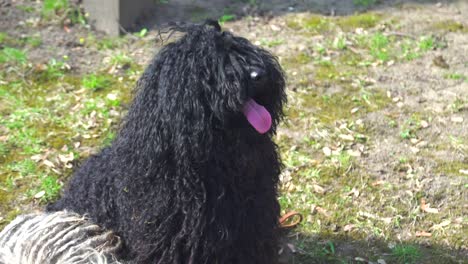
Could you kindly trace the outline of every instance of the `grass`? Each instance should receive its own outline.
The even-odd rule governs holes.
[[[82,84],[84,88],[95,91],[101,89],[103,89],[107,87],[111,84],[111,82],[107,76],[101,75],[89,74],[91,75],[85,76],[82,80]]]
[[[457,80],[467,80],[467,76],[465,74],[457,73],[448,73],[444,75],[444,78],[448,79]]]
[[[59,194],[62,187],[57,178],[58,177],[50,176],[41,176],[40,179],[40,185],[35,193],[34,198],[38,199],[42,202],[47,202],[55,200],[59,197]]]
[[[395,246],[392,250],[392,256],[397,263],[411,264],[416,263],[421,257],[421,253],[418,247],[411,245],[404,245],[400,244]]]
[[[353,4],[357,6],[363,7],[367,8],[377,3],[377,0],[353,0]]]
[[[12,63],[25,64],[27,61],[27,56],[26,51],[15,48],[7,47],[6,47],[1,50],[0,51],[0,63]]]
[[[45,16],[50,16],[57,13],[65,10],[69,7],[69,3],[68,0],[44,0],[42,8],[42,14]]]
[[[270,48],[282,45],[285,41],[282,39],[273,39],[269,40],[267,39],[264,39],[260,40],[260,45],[265,46],[269,48]]]
[[[376,27],[381,20],[384,19],[382,15],[376,13],[368,12],[369,13],[365,13],[348,16],[336,18],[335,22],[342,30],[347,32],[356,30],[358,28],[368,29]]]
[[[381,61],[387,61],[390,59],[389,50],[388,51],[390,41],[389,41],[388,37],[387,37],[381,33],[377,33],[372,36],[370,43],[370,52],[373,57]]]
[[[49,60],[47,64],[39,65],[33,71],[33,78],[40,82],[44,82],[53,81],[61,78],[65,76],[66,73],[70,70],[70,66],[65,62],[67,60],[58,60],[53,58]]]
[[[458,133],[460,126],[450,123],[454,135],[448,135],[444,128],[437,136],[430,128],[447,115],[463,116],[467,102],[463,94],[459,94],[444,107],[445,112],[435,117],[431,111],[419,112],[411,106],[397,107],[391,97],[412,90],[397,83],[388,91],[374,73],[391,66],[398,67],[412,60],[430,60],[434,49],[443,52],[454,47],[440,45],[440,30],[462,35],[465,26],[450,22],[439,28],[414,33],[410,36],[390,34],[406,30],[385,14],[367,12],[346,16],[330,17],[307,13],[285,15],[285,32],[262,32],[256,41],[276,53],[288,76],[288,104],[285,118],[275,138],[284,163],[279,200],[282,212],[296,210],[304,215],[304,222],[289,235],[288,243],[297,250],[290,263],[356,263],[363,259],[377,263],[380,258],[388,263],[453,263],[445,259],[461,259],[456,252],[466,244],[463,205],[460,200],[468,185],[459,171],[467,168],[462,160],[438,160],[447,152],[456,158],[467,153],[466,138]],[[80,32],[74,38],[80,49],[88,49],[98,57],[91,59],[95,64],[92,68],[84,67],[78,72],[69,66],[72,62],[65,57],[47,58],[43,64],[29,60],[30,51],[53,48],[43,43],[40,36],[32,33],[19,37],[13,32],[0,33],[0,202],[1,227],[30,205],[41,206],[56,199],[75,167],[93,152],[110,143],[115,136],[119,122],[131,98],[131,90],[141,72],[141,67],[129,52],[138,49],[151,53],[154,47],[153,43],[144,44],[134,36],[118,38],[103,37],[88,31]],[[71,7],[67,1],[49,1],[43,10],[30,10],[32,15],[50,10],[45,24],[58,26],[60,17],[67,16]],[[466,74],[459,70],[443,70],[439,77],[449,79],[454,86],[466,81]],[[417,155],[408,150],[419,140],[431,141]],[[421,211],[421,198],[439,211],[436,215]],[[368,8],[377,3],[373,1],[354,1],[355,5]],[[229,11],[219,20],[226,23],[234,18]],[[429,231],[432,237],[417,237],[416,231]],[[292,40],[302,45],[300,49],[290,48]],[[420,124],[425,119],[431,127],[424,129]],[[393,144],[395,148],[386,149],[381,146]],[[146,38],[148,31],[137,33]],[[448,220],[450,225],[440,225]]]
[[[225,14],[221,16],[218,20],[218,22],[222,25],[227,22],[232,21],[236,19],[236,16],[233,14]]]
[[[65,17],[69,20],[68,22],[72,25],[78,24],[82,25],[86,25],[87,21],[86,16],[78,6],[72,4],[67,0],[44,0],[42,6],[41,14],[43,19],[47,21],[55,21],[59,20],[59,22],[63,23]],[[61,20],[56,18],[61,18],[62,22]]]
[[[451,20],[443,20],[445,21],[440,21],[436,22],[431,25],[431,28],[439,31],[452,32],[460,32],[467,33],[468,31],[468,27],[462,23],[457,21]]]

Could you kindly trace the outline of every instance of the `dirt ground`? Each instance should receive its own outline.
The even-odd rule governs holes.
[[[284,211],[296,210],[304,215],[304,222],[285,236],[281,254],[283,263],[468,263],[468,1],[288,1],[237,1],[231,12],[239,19],[224,21],[223,27],[268,49],[278,57],[288,76],[288,99],[287,115],[276,137],[285,166],[282,178],[280,202]],[[132,34],[119,38],[110,38],[86,25],[71,25],[60,11],[53,19],[45,19],[41,13],[42,1],[0,0],[0,31],[5,37],[0,39],[0,53],[11,46],[27,52],[27,63],[20,66],[0,60],[0,155],[0,224],[4,225],[19,213],[40,208],[47,202],[56,198],[74,168],[82,160],[102,146],[125,110],[135,81],[146,63],[160,47],[157,29],[142,36]],[[11,124],[17,121],[17,108],[34,111],[41,107],[62,119],[57,127],[47,125],[49,121],[59,122],[50,116],[28,119],[32,128],[44,126],[48,133],[33,133],[30,140],[20,141],[20,129]],[[114,86],[94,91],[87,90],[82,78],[93,74],[106,76]],[[52,69],[51,58],[62,62],[59,77],[41,83],[34,77],[39,68]],[[59,185],[47,199],[41,199],[40,192],[48,193],[48,185],[37,179],[42,174],[52,175]],[[36,165],[27,173],[19,166],[23,160],[33,160]],[[96,107],[88,111],[89,103],[102,100],[108,109]],[[38,151],[26,152],[27,146],[33,146],[33,139],[40,140]],[[116,96],[123,103],[107,105],[109,95]],[[39,94],[39,107],[27,100]],[[75,158],[64,161],[63,155],[73,152]],[[35,38],[40,39],[40,44],[31,44]],[[76,129],[74,123],[86,124]],[[33,89],[44,89],[44,94]]]

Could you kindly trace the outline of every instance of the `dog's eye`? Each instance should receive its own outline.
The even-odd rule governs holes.
[[[252,71],[250,74],[251,79],[254,81],[259,81],[262,77],[262,75],[257,71]]]

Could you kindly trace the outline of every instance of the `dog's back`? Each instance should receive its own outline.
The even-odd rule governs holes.
[[[121,262],[116,261],[113,256],[121,247],[120,237],[115,236],[112,231],[107,231],[92,223],[84,217],[73,213],[65,212],[64,211],[52,213],[37,213],[19,216],[7,226],[0,234],[0,264],[51,264],[55,263],[66,264],[118,264]]]

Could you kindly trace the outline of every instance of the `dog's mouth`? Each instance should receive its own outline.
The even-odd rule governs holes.
[[[261,134],[263,134],[269,131],[272,125],[272,119],[270,114],[267,109],[263,106],[257,103],[254,99],[250,98],[244,105],[243,112],[249,123]]]

